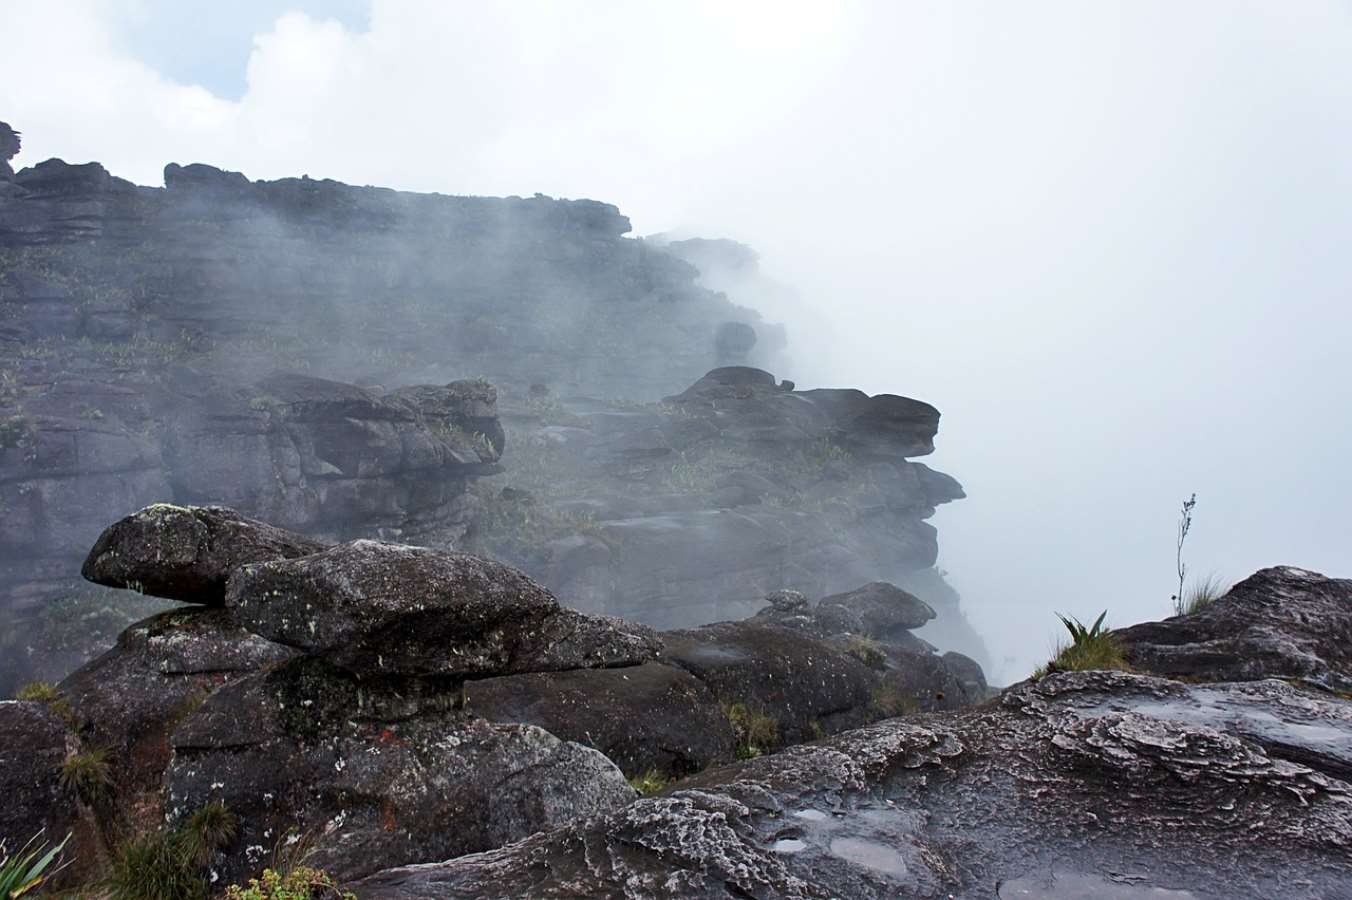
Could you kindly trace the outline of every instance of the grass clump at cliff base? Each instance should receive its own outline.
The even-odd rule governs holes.
[[[1103,628],[1106,610],[1095,621],[1092,626],[1087,626],[1073,617],[1058,616],[1071,636],[1071,643],[1060,643],[1053,659],[1035,671],[1034,677],[1039,678],[1055,672],[1068,672],[1106,670],[1131,671],[1125,657],[1125,648],[1112,632]]]

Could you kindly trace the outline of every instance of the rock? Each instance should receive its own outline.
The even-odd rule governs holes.
[[[191,607],[155,615],[124,630],[113,648],[68,676],[60,685],[61,693],[67,698],[85,744],[106,750],[118,784],[119,808],[128,816],[140,816],[142,825],[156,822],[160,810],[157,795],[170,755],[169,736],[173,729],[218,688],[253,672],[292,657],[292,651],[242,630],[227,609]]]
[[[878,678],[857,659],[818,640],[775,625],[746,621],[721,623],[694,629],[663,632],[665,662],[683,668],[706,685],[724,706],[741,705],[774,721],[780,743],[796,743],[876,718],[870,706]]]
[[[1170,677],[1211,680],[1296,679],[1331,691],[1352,692],[1352,582],[1292,567],[1266,568],[1235,585],[1226,595],[1195,613],[1113,631],[1125,645],[1129,662],[1134,668]]]
[[[0,122],[0,180],[11,180],[15,174],[8,161],[19,153],[21,147],[20,132],[15,131],[8,123]]]
[[[982,667],[973,659],[960,653],[950,651],[942,654],[943,663],[959,682],[971,703],[983,702],[991,693]]]
[[[681,777],[735,757],[734,733],[713,694],[697,679],[677,667],[651,662],[618,669],[582,669],[544,674],[523,674],[473,681],[466,685],[467,710],[494,722],[515,722],[539,726],[557,737],[595,748],[606,755],[629,776],[640,776],[654,770],[668,777]]]
[[[209,802],[221,801],[239,817],[239,833],[219,858],[215,873],[227,882],[253,872],[264,862],[263,853],[294,827],[315,837],[309,862],[347,880],[393,864],[429,862],[492,848],[542,830],[563,826],[620,809],[635,795],[620,771],[598,751],[560,740],[534,726],[493,724],[456,710],[460,693],[442,694],[429,682],[366,683],[313,658],[244,679],[217,692],[173,734],[174,756],[165,778],[169,818],[176,822]]]
[[[489,853],[380,872],[351,886],[370,900],[442,897],[949,897],[1214,897],[1217,885],[1236,899],[1343,896],[1352,880],[1352,790],[1342,776],[1351,731],[1347,705],[1279,683],[1187,685],[1126,673],[1069,673],[1012,688],[995,704],[914,723],[892,720],[697,776],[669,795],[642,800],[603,818],[530,838]]]
[[[65,725],[44,703],[0,700],[0,788],[5,799],[0,805],[0,841],[11,854],[37,835],[39,841],[58,842],[74,829],[79,819],[76,797],[61,787],[60,778],[63,761],[78,750],[78,742]]]
[[[908,592],[884,582],[873,582],[851,591],[822,598],[818,604],[816,612],[819,617],[828,614],[833,607],[845,610],[859,619],[863,633],[884,641],[899,633],[922,627],[936,615],[930,606]]]
[[[359,539],[307,557],[241,567],[230,578],[226,601],[246,628],[269,639],[325,658],[337,666],[359,673],[412,676],[479,677],[517,672],[634,664],[655,655],[657,642],[651,634],[616,621],[593,619],[560,608],[553,596],[540,585],[508,566],[475,556]]]
[[[184,507],[161,503],[148,506],[108,527],[97,540],[83,564],[82,575],[96,584],[130,589],[160,597],[211,606],[223,606],[227,579],[233,570],[245,564],[303,556],[323,550],[326,545],[245,516],[225,507]]]

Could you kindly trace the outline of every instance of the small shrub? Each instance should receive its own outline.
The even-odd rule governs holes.
[[[917,700],[912,696],[893,684],[884,683],[879,685],[873,690],[870,700],[872,707],[883,716],[888,718],[917,712],[919,708]]]
[[[779,742],[779,724],[777,720],[760,709],[741,702],[724,706],[723,710],[726,718],[732,726],[737,742],[737,755],[739,759],[751,759],[762,755]]]
[[[858,659],[865,665],[874,669],[883,669],[888,659],[888,655],[879,642],[867,636],[856,636],[847,641],[846,652]]]
[[[229,900],[356,900],[356,894],[341,890],[333,878],[323,871],[306,866],[299,866],[283,873],[271,868],[264,870],[261,879],[251,879],[246,886],[233,885],[226,889],[225,897]]]
[[[114,900],[204,900],[208,893],[207,883],[185,856],[179,831],[161,830],[138,835],[124,841],[112,852],[104,882],[107,893]]]
[[[69,834],[57,845],[48,850],[46,842],[38,843],[40,833],[32,838],[20,850],[13,854],[7,853],[4,842],[0,839],[0,898],[11,900],[36,892],[39,887],[62,869],[65,865],[54,865],[71,839]]]
[[[642,796],[646,797],[658,793],[666,788],[670,782],[658,769],[653,768],[639,775],[635,775],[629,779],[631,786]]]
[[[200,808],[190,816],[182,830],[180,841],[185,857],[199,867],[205,867],[216,852],[229,844],[238,833],[238,817],[220,801],[213,801]]]
[[[1047,665],[1035,671],[1035,677],[1059,671],[1128,670],[1122,645],[1111,632],[1103,629],[1106,613],[1106,609],[1089,628],[1074,617],[1057,616],[1071,635],[1072,643],[1059,645],[1055,656]]]
[[[59,780],[62,788],[75,794],[86,804],[94,805],[106,799],[113,786],[112,769],[108,759],[108,751],[100,748],[70,755],[62,762]]]

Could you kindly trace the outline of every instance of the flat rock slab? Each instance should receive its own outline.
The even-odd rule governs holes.
[[[187,507],[156,503],[116,522],[100,535],[81,568],[83,576],[91,582],[112,587],[125,588],[160,597],[211,606],[223,606],[227,580],[233,569],[246,564],[303,556],[324,550],[325,544],[245,516],[225,507]]]
[[[1280,678],[1301,680],[1331,691],[1352,693],[1352,580],[1331,578],[1291,566],[1264,569],[1235,585],[1227,594],[1195,613],[1117,630],[1113,633],[1127,646],[1127,658],[1134,668],[1166,676],[1223,681]]]
[[[1264,712],[1280,723],[1345,730],[1347,717],[1321,698],[1292,705],[1305,691],[1254,693],[1248,685],[1191,686],[1127,673],[1070,673],[1016,686],[986,707],[908,721],[891,720],[694,777],[670,795],[642,800],[599,820],[532,837],[507,847],[434,865],[390,869],[352,885],[360,896],[374,900],[471,897],[778,898],[884,898],[907,897],[1175,900],[1210,897],[1312,900],[1350,895],[1352,882],[1352,787],[1329,771],[1326,741],[1296,728],[1278,743],[1262,744],[1230,728],[1228,716],[1195,723],[1180,712],[1191,704],[1214,706],[1223,694],[1252,719]],[[1310,765],[1290,758],[1292,735],[1312,755]]]
[[[660,644],[649,629],[563,610],[546,589],[517,570],[483,557],[360,539],[304,558],[244,566],[229,579],[227,603],[247,629],[268,639],[319,656],[348,671],[374,675],[480,677],[518,672],[633,664],[652,657]]]

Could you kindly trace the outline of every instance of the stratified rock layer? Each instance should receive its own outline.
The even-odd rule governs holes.
[[[1279,682],[1198,687],[1122,673],[1072,673],[1013,688],[995,706],[912,722],[888,721],[691,779],[669,796],[641,800],[597,822],[575,825],[507,847],[438,864],[385,871],[353,885],[360,895],[378,900],[460,897],[804,898],[929,896],[963,898],[1180,898],[1214,897],[1219,884],[1231,898],[1325,898],[1345,895],[1352,883],[1352,791],[1345,779],[1352,723],[1346,702],[1320,699]],[[1195,717],[1219,702],[1230,707],[1224,714]]]

